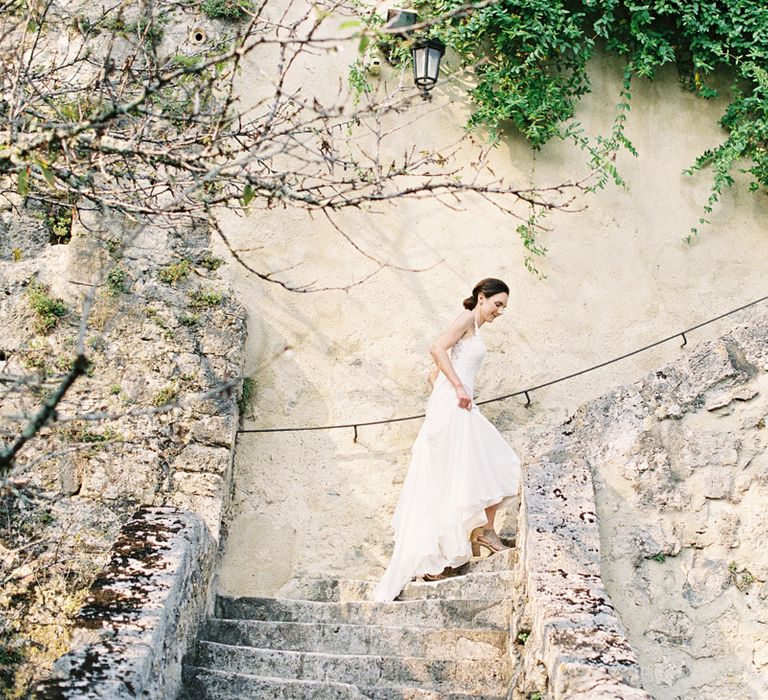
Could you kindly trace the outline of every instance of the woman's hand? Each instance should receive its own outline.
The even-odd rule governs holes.
[[[467,393],[463,385],[461,384],[456,387],[456,391],[458,402],[458,407],[469,410],[472,406],[472,400]]]

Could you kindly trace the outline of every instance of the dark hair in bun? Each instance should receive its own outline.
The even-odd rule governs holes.
[[[500,280],[495,278],[487,278],[480,281],[474,288],[470,297],[466,298],[463,302],[463,307],[469,310],[474,309],[478,301],[478,296],[481,292],[488,298],[500,293],[504,293],[509,294],[509,288],[507,284]]]

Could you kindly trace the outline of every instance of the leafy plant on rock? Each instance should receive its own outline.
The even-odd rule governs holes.
[[[45,334],[50,333],[58,324],[60,319],[66,315],[68,310],[63,300],[56,297],[51,296],[49,288],[41,283],[34,281],[29,284],[27,291],[27,295],[30,306],[35,315],[35,327],[38,332]]]
[[[126,281],[126,271],[122,266],[117,265],[111,269],[107,276],[107,285],[110,292],[113,296],[129,292],[129,288]]]
[[[173,284],[188,277],[191,269],[190,260],[184,259],[178,262],[169,264],[161,269],[158,273],[158,278],[163,282],[167,284]]]
[[[50,204],[45,206],[44,221],[50,232],[50,242],[54,244],[68,243],[71,238],[73,215],[71,206],[55,204]]]
[[[212,19],[219,19],[231,21],[245,20],[253,9],[252,3],[248,0],[203,0],[201,7],[202,12],[208,17]]]
[[[249,407],[255,393],[255,380],[251,377],[245,377],[243,380],[241,394],[238,401],[238,408],[240,416],[244,416]]]
[[[218,306],[223,302],[223,297],[222,293],[210,288],[203,288],[189,292],[188,295],[190,300],[189,303],[190,308],[198,310]]]

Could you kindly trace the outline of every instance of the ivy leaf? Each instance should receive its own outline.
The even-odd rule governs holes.
[[[339,25],[339,29],[356,28],[361,24],[359,20],[350,20],[346,21]]]
[[[358,53],[363,54],[370,43],[370,36],[363,34],[360,39],[360,42],[358,48]]]
[[[18,175],[17,188],[19,193],[22,197],[26,197],[29,191],[29,172],[27,168],[25,168],[20,171]]]
[[[255,192],[251,184],[247,184],[243,190],[243,194],[241,200],[243,206],[247,207],[253,199],[255,195]]]
[[[36,162],[42,173],[47,182],[51,188],[55,188],[55,177],[53,173],[46,163],[38,159]]]

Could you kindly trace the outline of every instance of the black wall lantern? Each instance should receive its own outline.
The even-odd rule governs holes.
[[[431,38],[416,41],[411,49],[414,71],[414,82],[421,90],[421,94],[424,99],[430,99],[429,92],[437,83],[441,58],[445,53],[445,45],[437,39]]]

